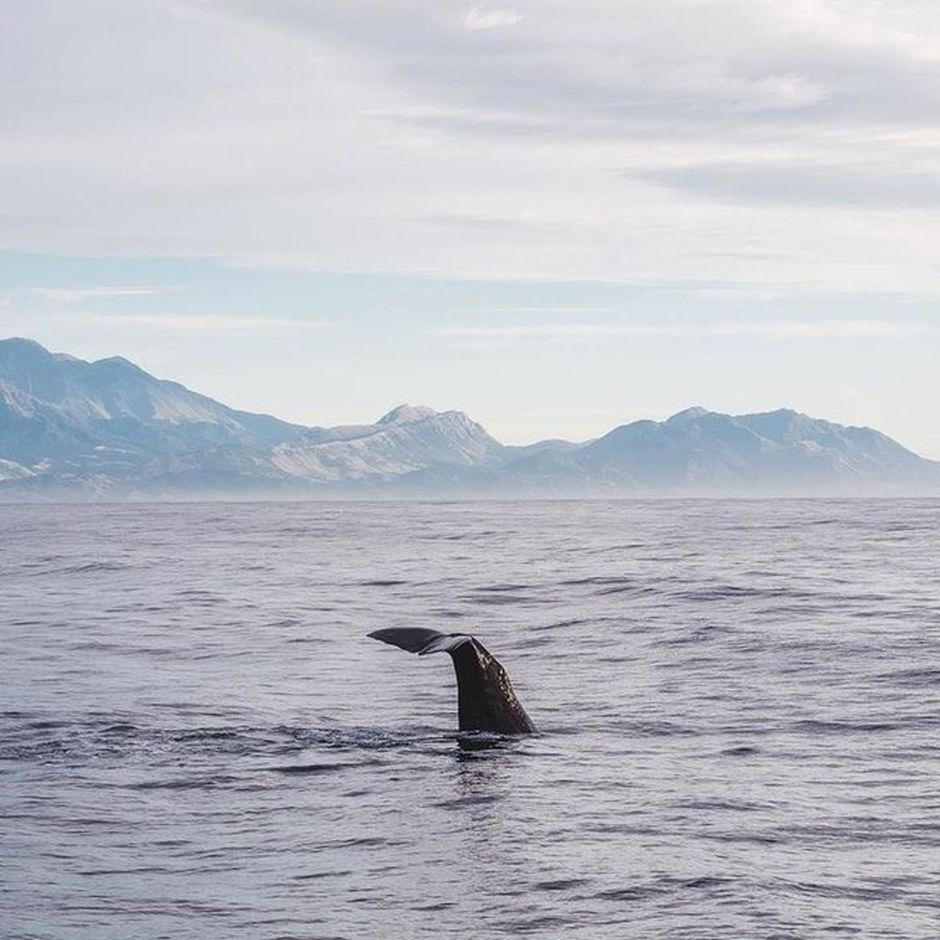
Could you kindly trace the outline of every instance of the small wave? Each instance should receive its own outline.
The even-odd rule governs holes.
[[[776,834],[770,833],[736,832],[707,832],[702,834],[701,838],[712,841],[735,844],[774,845],[782,843],[787,840]]]
[[[573,618],[547,624],[537,625],[530,628],[533,631],[540,632],[579,626],[592,622],[588,619],[584,618]]]
[[[124,735],[133,735],[138,733],[137,726],[129,722],[123,722],[119,721],[105,726],[100,729],[100,733],[107,735],[109,734]]]
[[[597,592],[601,596],[606,596],[618,594],[628,594],[636,596],[655,594],[659,589],[651,584],[646,583],[642,584],[633,584],[607,587]]]
[[[521,595],[505,593],[484,594],[471,595],[467,598],[477,604],[490,605],[496,606],[500,605],[523,604],[530,603],[532,599],[525,595]]]
[[[61,720],[49,719],[41,719],[29,722],[29,727],[35,730],[45,730],[56,729],[68,726],[69,722]]]
[[[532,587],[532,585],[507,583],[499,583],[495,584],[481,586],[473,589],[478,592],[493,593],[506,593],[523,591]]]
[[[173,790],[212,789],[229,786],[243,782],[243,778],[230,775],[210,775],[198,777],[185,777],[157,780],[149,780],[126,784],[114,785],[123,788],[142,791],[153,790]]]
[[[352,763],[319,763],[297,764],[269,767],[270,771],[285,775],[314,775],[330,773],[361,767],[370,764],[381,763],[375,760]]]
[[[319,729],[315,728],[279,726],[273,730],[277,733],[282,733],[297,743],[307,747],[318,746],[333,750],[381,750],[403,748],[411,748],[422,745],[444,743],[453,739],[454,733],[424,726],[419,726],[403,729],[387,729],[372,727]]]
[[[666,736],[694,736],[699,734],[698,730],[672,722],[664,720],[651,720],[647,721],[626,721],[618,724],[617,730],[630,734],[655,737]]]
[[[596,893],[594,897],[600,900],[616,902],[625,901],[640,901],[666,893],[668,889],[664,886],[652,884],[645,885],[634,885],[604,890]]]
[[[584,878],[567,878],[565,879],[549,880],[536,883],[532,886],[535,890],[554,892],[559,891],[566,891],[589,884],[592,879]]]
[[[514,934],[523,934],[547,931],[562,931],[572,926],[572,922],[569,918],[551,915],[540,915],[533,917],[508,921],[504,926]]]
[[[403,840],[397,839],[388,839],[377,836],[370,836],[368,837],[356,837],[332,841],[323,843],[324,848],[335,849],[364,848],[399,847],[406,844]]]
[[[55,573],[62,574],[77,574],[103,572],[114,572],[132,569],[134,567],[130,564],[116,561],[96,561],[67,566],[60,569]]]
[[[673,592],[673,596],[679,599],[696,602],[717,602],[731,600],[758,599],[764,598],[778,600],[804,600],[819,599],[819,594],[791,587],[787,588],[733,585],[735,584],[723,584],[706,587],[684,588]]]
[[[664,637],[659,643],[665,646],[672,646],[693,645],[718,639],[733,633],[731,628],[716,624],[698,626],[685,633],[670,637]]]
[[[234,758],[247,758],[290,754],[309,749],[335,753],[344,752],[357,753],[396,749],[420,750],[426,747],[436,751],[454,745],[455,733],[422,727],[394,730],[377,728],[329,729],[283,726],[232,725],[183,728],[145,727],[124,720],[104,717],[81,720],[33,719],[5,728],[0,742],[0,761],[66,765],[83,765],[92,760],[116,764],[159,756],[162,761],[173,755],[179,760],[202,759],[225,755]],[[379,763],[375,757],[354,762],[318,761],[257,769],[297,775],[323,773],[348,767]],[[502,746],[503,738],[489,736],[489,744],[482,740],[479,746]]]
[[[856,722],[809,719],[795,722],[792,727],[798,731],[820,734],[866,733],[877,732],[890,732],[898,729],[897,723],[889,722]]]
[[[716,800],[693,800],[676,802],[675,806],[682,809],[687,809],[702,813],[708,813],[716,811],[743,812],[753,812],[764,808],[761,804],[744,801],[724,800],[718,799]]]
[[[879,901],[897,897],[897,889],[893,887],[874,886],[870,887],[857,884],[838,884],[815,882],[805,882],[793,881],[786,884],[793,891],[818,897],[864,901]]]
[[[570,586],[617,585],[634,583],[635,579],[630,578],[623,576],[591,576],[560,581],[560,586],[565,587]]]
[[[227,728],[200,728],[198,729],[186,730],[174,733],[174,737],[179,741],[184,742],[192,740],[199,741],[205,741],[224,740],[237,737],[245,731],[251,729]]]
[[[915,668],[883,673],[875,676],[876,680],[888,682],[893,685],[916,688],[940,684],[940,668]]]
[[[490,804],[499,802],[500,797],[495,795],[472,795],[438,802],[433,804],[434,808],[449,809],[460,809],[464,808]]]
[[[590,556],[597,555],[608,555],[615,552],[624,551],[631,551],[648,547],[646,543],[640,542],[630,542],[603,546],[586,550],[585,554]]]

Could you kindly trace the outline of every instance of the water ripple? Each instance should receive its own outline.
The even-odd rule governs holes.
[[[0,726],[0,937],[346,938],[499,937],[666,938],[854,936],[935,940],[940,912],[940,803],[935,792],[940,763],[940,501],[724,501],[568,503],[272,504],[5,507],[0,519],[0,634],[4,670]],[[385,624],[472,630],[501,659],[541,733],[525,740],[455,732],[454,673],[446,657],[385,656],[364,634]]]

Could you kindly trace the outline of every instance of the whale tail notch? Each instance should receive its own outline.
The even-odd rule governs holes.
[[[422,656],[438,652],[449,652],[454,665],[458,687],[458,705],[459,727],[461,731],[485,731],[503,734],[533,733],[536,728],[515,695],[509,676],[498,662],[477,639],[467,634],[446,634],[426,628],[384,628],[368,633],[369,637]]]

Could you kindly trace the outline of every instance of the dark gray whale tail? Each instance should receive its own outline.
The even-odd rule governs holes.
[[[515,694],[508,675],[496,659],[474,637],[464,634],[445,634],[426,628],[386,628],[371,632],[368,636],[422,656],[438,652],[448,652],[452,659],[457,677],[459,725],[460,731],[484,731],[505,734],[533,733],[536,729]]]

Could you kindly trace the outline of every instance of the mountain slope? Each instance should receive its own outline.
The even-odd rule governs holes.
[[[445,466],[472,466],[494,462],[505,449],[481,427],[461,412],[453,411],[436,413],[430,409],[400,406],[387,414],[374,425],[359,428],[355,437],[324,434],[317,428],[315,434],[274,448],[272,457],[274,465],[290,476],[323,482],[355,481],[368,479],[387,480],[420,470]]]
[[[49,352],[30,340],[13,339],[0,342],[0,399],[4,407],[3,419],[21,424],[20,436],[31,441],[22,456],[32,459],[44,437],[53,455],[84,448],[88,445],[117,446],[131,452],[162,454],[231,444],[264,448],[297,437],[303,429],[272,417],[236,411],[173,382],[157,379],[120,357],[91,362]],[[32,426],[28,433],[22,425],[28,419]]]
[[[622,426],[583,448],[578,461],[595,478],[612,486],[663,492],[682,490],[703,492],[806,493],[874,492],[934,485],[940,482],[940,465],[919,457],[875,430],[842,426],[787,410],[738,416],[725,415],[691,407],[662,422],[642,421]]]
[[[449,496],[848,495],[940,492],[940,463],[924,460],[874,429],[843,426],[788,410],[733,416],[690,407],[664,421],[636,420],[582,445],[553,439],[524,447],[503,446],[464,413],[401,404],[373,424],[306,428],[266,416],[237,411],[174,382],[157,379],[121,357],[91,362],[49,352],[31,340],[0,340],[0,495],[65,493],[123,495],[396,495]]]
[[[313,487],[381,482],[424,469],[448,466],[488,465],[498,459],[505,448],[461,412],[437,412],[422,406],[401,405],[372,425],[304,428],[268,416],[236,411],[173,382],[157,379],[120,357],[90,362],[50,352],[29,339],[0,340],[0,460],[0,484],[35,489],[62,487],[108,493],[243,492],[247,490],[306,493]]]
[[[846,427],[825,420],[812,418],[789,409],[781,409],[773,412],[739,416],[736,420],[742,425],[781,447],[819,459],[837,461],[843,470],[860,478],[876,480],[893,478],[917,480],[926,470],[929,476],[932,462],[926,461],[880,432],[868,427]]]

